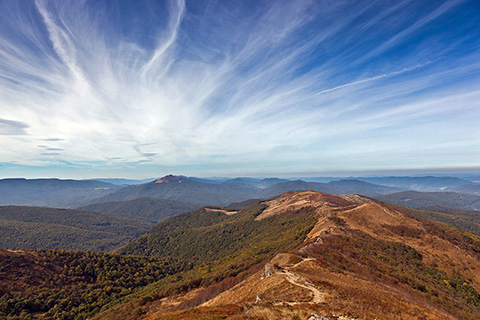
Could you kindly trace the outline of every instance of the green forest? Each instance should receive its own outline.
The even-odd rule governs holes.
[[[191,269],[193,265],[170,258],[133,257],[113,254],[59,250],[36,250],[24,251],[24,255],[3,255],[0,270],[1,285],[0,292],[0,318],[9,320],[18,319],[45,319],[82,320],[92,316],[108,306],[146,286],[167,276]]]
[[[0,239],[0,247],[10,249],[61,249],[103,252],[109,252],[125,244],[148,231],[155,223],[139,219],[118,215],[77,210],[37,207],[3,206],[0,210],[0,231],[2,235]]]

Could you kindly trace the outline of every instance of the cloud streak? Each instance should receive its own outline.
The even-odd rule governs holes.
[[[4,119],[0,119],[0,135],[25,135],[27,134],[26,129],[30,126],[25,123],[20,121],[16,121]]]
[[[183,168],[201,176],[199,165],[211,174],[218,167],[222,174],[250,173],[253,167],[276,167],[278,172],[291,171],[293,162],[301,172],[309,171],[384,168],[467,165],[475,161],[480,145],[471,142],[479,134],[473,119],[479,119],[478,87],[480,83],[480,32],[476,20],[474,1],[447,0],[428,4],[405,0],[392,7],[382,3],[371,3],[288,1],[245,3],[178,1],[165,2],[149,1],[133,6],[126,2],[64,1],[36,1],[0,3],[0,126],[0,162],[14,161],[27,166],[54,166],[69,163],[79,166],[101,168],[148,165],[160,168]],[[454,141],[464,145],[454,158],[443,151]],[[40,150],[39,141],[53,143]],[[383,155],[371,161],[371,154]]]

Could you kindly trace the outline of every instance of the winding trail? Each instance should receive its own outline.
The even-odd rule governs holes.
[[[304,303],[313,304],[317,304],[322,302],[324,294],[319,290],[313,284],[309,284],[305,278],[297,274],[290,271],[291,268],[293,268],[306,261],[313,260],[315,259],[305,259],[290,267],[286,267],[281,271],[276,274],[282,274],[285,276],[285,280],[290,283],[296,286],[309,290],[312,294],[312,300],[308,302],[286,302],[274,303],[277,304],[285,304],[289,305],[306,304]]]

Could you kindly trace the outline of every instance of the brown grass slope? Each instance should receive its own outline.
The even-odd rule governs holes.
[[[277,198],[264,203],[265,208],[261,214],[254,216],[256,223],[263,223],[308,210],[316,215],[315,224],[301,244],[289,252],[281,253],[236,275],[182,291],[172,291],[166,295],[152,295],[134,300],[128,304],[99,315],[96,319],[297,319],[307,319],[315,313],[333,319],[480,319],[480,240],[476,236],[421,219],[396,207],[378,203],[366,197],[352,195],[338,196],[309,191],[299,192],[288,192]],[[269,234],[274,237],[276,230],[271,229]]]

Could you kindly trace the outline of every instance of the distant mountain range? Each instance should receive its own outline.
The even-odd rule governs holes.
[[[469,181],[453,177],[436,177],[432,176],[418,177],[397,177],[392,176],[388,177],[362,178],[357,179],[375,184],[399,188],[403,190],[422,191],[445,191],[468,185],[473,185],[473,183]]]
[[[20,205],[35,206],[58,207],[68,207],[75,203],[108,194],[119,187],[108,183],[89,180],[71,180],[49,179],[2,179],[0,182],[0,205]]]
[[[405,191],[448,192],[467,193],[480,196],[480,184],[454,177],[365,177],[319,182],[314,180],[326,181],[327,178],[310,178],[303,180],[293,180],[274,178],[268,178],[262,179],[245,177],[232,179],[224,179],[216,178],[206,179],[191,177],[169,175],[143,184],[144,180],[112,179],[90,180],[28,179],[6,179],[0,180],[0,205],[22,205],[67,208],[84,207],[96,203],[128,201],[143,198],[150,198],[193,203],[199,205],[220,205],[225,206],[235,202],[240,202],[254,198],[271,198],[288,191],[311,190],[335,194],[358,194],[373,197],[378,197],[388,194]],[[118,213],[129,214],[129,209],[121,209]],[[154,215],[136,212],[141,215],[153,217]]]
[[[169,175],[146,184],[130,186],[120,189],[99,198],[86,201],[85,205],[96,203],[129,200],[145,197],[211,205],[227,205],[234,202],[238,202],[254,198],[270,198],[281,194],[287,191],[311,190],[339,194],[356,193],[369,196],[375,196],[395,192],[397,188],[382,186],[356,180],[343,180],[326,183],[307,182],[299,180],[293,181],[278,179],[261,179],[263,180],[240,178],[224,181],[219,183],[190,177]]]
[[[480,211],[480,197],[472,194],[449,192],[426,192],[406,191],[404,192],[394,193],[377,197],[377,199],[391,203],[401,205],[406,207],[422,209],[437,209],[441,207],[457,208],[458,209]]]
[[[132,179],[114,178],[96,178],[92,179],[84,180],[86,181],[97,181],[119,186],[132,185],[142,184],[147,183],[153,180],[155,180],[155,178],[141,179],[140,180],[136,179]]]

